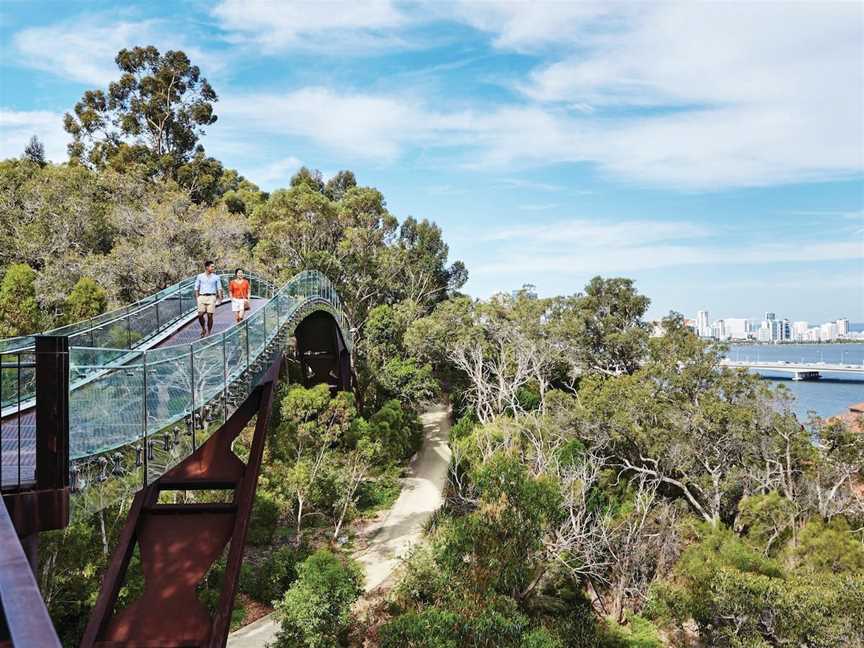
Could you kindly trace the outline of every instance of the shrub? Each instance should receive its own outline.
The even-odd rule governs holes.
[[[281,512],[281,508],[275,495],[261,489],[256,492],[250,523],[247,534],[247,543],[254,545],[266,545],[272,543]]]
[[[255,599],[268,604],[282,598],[286,592],[297,579],[297,567],[309,554],[305,547],[296,548],[289,545],[284,545],[273,551],[262,563],[255,572],[254,577],[247,593]]]
[[[854,536],[845,518],[836,517],[826,524],[818,518],[809,521],[801,531],[794,554],[800,564],[806,569],[814,571],[835,573],[864,572],[864,544]]]
[[[626,626],[612,622],[608,623],[607,637],[605,643],[608,648],[662,648],[663,644],[658,629],[648,620],[638,615],[628,615]]]
[[[358,486],[357,505],[358,510],[367,512],[389,508],[398,497],[401,491],[401,485],[399,481],[400,468],[392,465],[379,476],[363,482]]]
[[[380,441],[384,449],[385,458],[394,462],[400,462],[411,457],[422,446],[422,426],[416,414],[404,408],[398,400],[393,399],[388,401],[374,414],[370,417],[368,433],[372,440]]]
[[[432,373],[431,365],[427,364],[418,366],[413,359],[392,358],[386,361],[378,371],[376,377],[382,391],[389,398],[397,399],[408,406],[415,407],[439,397],[440,387]]]
[[[457,611],[432,606],[420,612],[408,612],[397,617],[382,627],[380,637],[380,648],[458,648],[464,646],[479,648],[563,648],[563,644],[544,628],[532,628],[528,617],[520,612],[515,601],[508,597],[492,597],[486,601],[487,605],[478,609],[465,601],[452,601],[464,608]]]
[[[281,648],[301,646],[311,648],[323,648],[337,645],[347,629],[351,607],[362,591],[363,576],[360,567],[352,561],[344,559],[325,549],[319,549],[298,567],[298,579],[286,593],[282,601],[277,604],[277,617],[281,622],[281,628],[275,646]]]
[[[107,307],[107,292],[95,281],[89,277],[81,277],[70,292],[65,303],[65,319],[68,324],[88,319],[105,312]]]
[[[437,608],[429,608],[419,613],[411,612],[398,616],[381,628],[379,648],[458,648],[464,645],[462,641],[462,631],[459,616],[452,612]]]
[[[478,424],[477,420],[472,413],[468,413],[460,418],[451,428],[449,437],[451,442],[455,442],[468,437],[473,431]]]
[[[0,338],[19,336],[35,332],[40,328],[41,318],[35,290],[36,272],[29,266],[25,264],[12,264],[7,269],[0,284]]]

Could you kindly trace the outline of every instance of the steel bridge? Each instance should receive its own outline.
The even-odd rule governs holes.
[[[290,362],[303,385],[328,384],[333,391],[353,388],[352,333],[339,296],[325,275],[305,270],[279,288],[259,276],[251,275],[251,310],[239,325],[225,302],[217,307],[212,335],[200,338],[192,277],[121,309],[39,335],[0,340],[0,491],[0,647],[60,646],[34,578],[38,562],[38,533],[67,526],[71,518],[91,514],[121,499],[133,498],[128,518],[103,580],[100,596],[91,614],[82,646],[225,646],[275,387]],[[210,615],[195,595],[195,587],[229,545],[225,583],[215,616]],[[146,583],[142,596],[121,610],[115,607],[135,547],[139,550]],[[168,504],[162,493],[189,490],[225,491],[228,503]],[[244,464],[232,451],[232,442],[254,418],[256,422],[249,458]]]
[[[818,380],[823,372],[862,376],[864,378],[864,365],[829,363],[797,363],[777,361],[744,361],[725,359],[720,363],[725,367],[751,369],[759,371],[766,371],[792,374],[793,380],[799,381],[806,380]]]

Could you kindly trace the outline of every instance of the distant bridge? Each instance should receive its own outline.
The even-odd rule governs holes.
[[[792,378],[797,381],[810,380],[818,380],[823,372],[851,374],[864,377],[864,365],[816,362],[804,363],[796,363],[780,361],[745,361],[725,359],[720,362],[724,366],[732,368],[742,368],[792,374]]]

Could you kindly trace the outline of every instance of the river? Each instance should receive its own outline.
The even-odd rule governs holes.
[[[794,410],[799,419],[803,422],[811,411],[820,416],[825,417],[845,412],[850,404],[864,401],[864,375],[854,376],[824,372],[821,379],[814,381],[792,381],[791,376],[778,373],[762,372],[764,377],[774,383],[784,385],[795,397]],[[732,360],[783,360],[789,362],[819,362],[864,365],[864,344],[844,343],[830,343],[832,344],[731,345],[727,356]]]

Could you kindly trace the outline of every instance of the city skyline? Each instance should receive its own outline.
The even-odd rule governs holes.
[[[184,49],[216,88],[218,120],[201,140],[208,153],[268,190],[286,186],[300,165],[321,169],[326,176],[347,168],[383,193],[394,216],[432,219],[442,227],[452,258],[464,260],[471,276],[464,290],[480,298],[535,283],[541,296],[578,293],[593,275],[630,277],[652,301],[648,317],[660,318],[671,310],[694,312],[705,304],[757,314],[769,294],[773,309],[816,321],[845,311],[852,321],[864,322],[864,149],[864,72],[860,63],[864,10],[859,3],[800,3],[706,4],[546,3],[483,2],[423,3],[377,2],[360,12],[351,4],[302,7],[260,0],[178,3],[129,2],[121,9],[103,0],[85,3],[4,3],[0,9],[0,157],[18,157],[32,134],[42,139],[48,159],[64,162],[68,139],[61,120],[86,90],[105,87],[118,73],[113,59],[120,48],[142,45]]]
[[[793,320],[787,317],[778,317],[775,312],[766,311],[762,318],[750,318],[728,317],[712,318],[708,310],[698,310],[695,318],[686,321],[700,337],[724,340],[754,340],[760,342],[825,342],[849,339],[864,339],[864,330],[856,330],[857,324],[844,317],[822,322],[813,322],[806,320]]]

